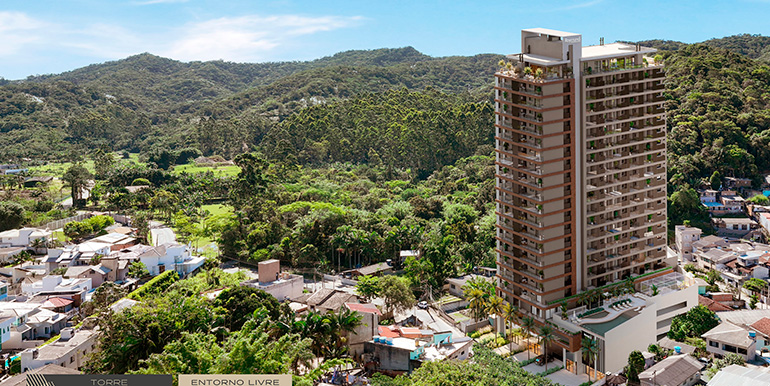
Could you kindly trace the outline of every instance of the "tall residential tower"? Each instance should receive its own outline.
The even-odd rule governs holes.
[[[666,253],[666,136],[663,91],[664,69],[653,57],[655,49],[622,43],[602,44],[582,47],[582,35],[540,28],[521,30],[521,54],[508,55],[508,62],[495,76],[496,126],[497,253],[499,294],[522,311],[542,320],[550,317],[565,297],[662,268]]]

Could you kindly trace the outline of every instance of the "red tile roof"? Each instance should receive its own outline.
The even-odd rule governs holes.
[[[390,326],[379,326],[379,335],[382,337],[387,337],[391,338],[400,337],[400,333],[397,331],[393,331]]]
[[[750,327],[754,329],[762,334],[766,336],[770,336],[770,318],[766,317],[765,317],[752,324]]]
[[[728,306],[718,302],[706,297],[699,295],[699,304],[706,306],[710,310],[714,312],[727,311],[732,311],[732,309]]]
[[[52,297],[54,298],[50,298],[45,302],[43,303],[42,307],[45,308],[55,308],[64,307],[72,303],[73,303],[73,301],[68,299],[57,297]]]
[[[345,306],[352,311],[363,313],[371,313],[379,315],[377,316],[382,316],[380,310],[373,304],[349,303],[345,303]]]

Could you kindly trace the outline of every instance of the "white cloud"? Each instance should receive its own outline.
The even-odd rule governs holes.
[[[47,24],[39,20],[34,19],[21,12],[0,11],[0,41],[3,42],[3,47],[0,51],[0,57],[15,55],[31,44],[42,41],[47,27]]]
[[[262,60],[268,52],[293,41],[302,36],[354,26],[361,21],[362,17],[319,16],[315,17],[294,15],[266,16],[251,15],[231,18],[227,17],[189,24],[181,29],[181,35],[169,45],[168,49],[160,54],[181,60],[212,60],[223,59],[233,61],[255,61]]]
[[[20,78],[31,73],[45,73],[58,72],[72,68],[61,63],[77,60],[77,64],[119,59],[139,53],[147,52],[183,61],[223,60],[241,62],[256,62],[270,60],[277,57],[281,49],[300,50],[316,41],[314,34],[358,26],[364,18],[358,17],[283,15],[254,15],[220,18],[188,23],[178,27],[161,25],[139,27],[127,24],[101,22],[81,24],[70,22],[40,20],[22,12],[0,11],[0,57],[3,61],[1,77]]]

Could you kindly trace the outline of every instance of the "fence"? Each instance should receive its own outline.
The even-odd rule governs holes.
[[[52,230],[62,228],[66,224],[70,222],[76,221],[80,221],[93,216],[89,213],[84,213],[62,219],[53,221],[45,224],[42,228],[46,228]]]
[[[323,279],[327,281],[339,281],[343,284],[349,286],[355,286],[359,283],[356,280],[348,279],[337,276],[335,276],[324,274]]]

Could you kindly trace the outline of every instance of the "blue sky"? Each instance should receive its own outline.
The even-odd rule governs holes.
[[[18,80],[29,75],[55,73],[145,52],[184,61],[221,59],[238,62],[253,62],[314,59],[345,50],[411,46],[431,56],[470,55],[481,53],[513,53],[519,49],[519,29],[535,27],[553,28],[583,34],[584,44],[596,44],[601,36],[607,42],[658,38],[694,42],[741,33],[770,35],[770,0],[698,1],[619,1],[615,0],[485,1],[389,1],[287,0],[265,1],[230,0],[1,0],[0,5],[0,77]]]

